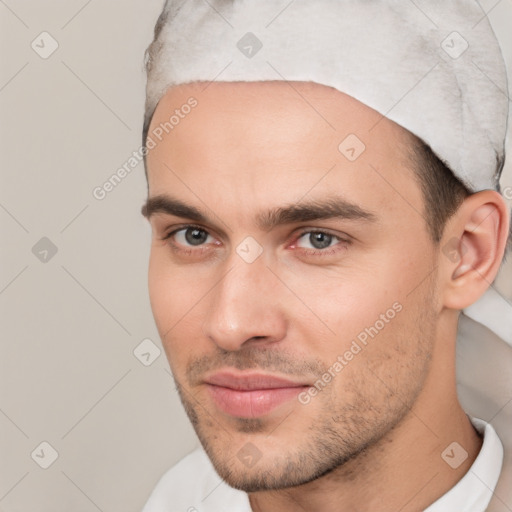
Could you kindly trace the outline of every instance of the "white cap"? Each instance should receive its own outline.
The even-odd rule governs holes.
[[[147,50],[147,84],[145,134],[159,100],[170,86],[197,81],[264,81],[271,80],[310,81],[333,87],[357,99],[421,138],[471,191],[498,188],[499,175],[503,166],[508,107],[506,70],[499,45],[487,18],[475,0],[436,0],[409,2],[400,0],[298,0],[287,2],[272,0],[167,0],[155,29],[155,39]]]

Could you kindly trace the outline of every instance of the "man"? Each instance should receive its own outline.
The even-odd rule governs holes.
[[[150,298],[155,320],[184,406],[204,449],[190,455],[163,476],[143,511],[390,511],[415,512],[507,510],[512,504],[498,489],[503,457],[503,445],[491,424],[469,414],[460,403],[455,379],[456,343],[460,312],[477,301],[494,281],[504,254],[509,228],[507,205],[496,190],[502,166],[508,104],[506,96],[489,87],[506,87],[502,58],[491,28],[476,3],[468,1],[424,3],[339,1],[233,2],[166,2],[148,53],[148,80],[144,142],[147,147],[148,200],[142,209],[153,230],[149,275]]]

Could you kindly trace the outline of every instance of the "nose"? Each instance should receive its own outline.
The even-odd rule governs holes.
[[[265,345],[278,342],[284,338],[286,333],[286,319],[279,298],[279,291],[282,287],[274,274],[266,267],[264,259],[260,258],[250,264],[240,259],[236,261],[237,255],[235,254],[226,272],[209,295],[208,311],[203,326],[203,333],[220,348],[229,351],[239,350],[242,346],[253,345]]]

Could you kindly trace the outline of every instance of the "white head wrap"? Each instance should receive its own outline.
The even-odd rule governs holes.
[[[253,81],[272,80],[311,81],[333,87],[353,97],[394,121],[425,141],[471,191],[496,188],[503,163],[508,107],[506,71],[499,46],[489,23],[478,3],[472,0],[431,0],[422,4],[400,0],[375,1],[363,0],[294,0],[283,12],[279,12],[287,4],[274,0],[212,0],[168,0],[155,28],[155,40],[148,50],[148,74],[145,123],[146,127],[158,102],[170,86],[195,81]]]
[[[499,188],[499,177],[503,166],[509,102],[506,72],[501,50],[485,13],[476,0],[167,0],[155,28],[155,37],[146,54],[148,76],[144,125],[144,142],[155,107],[170,86],[197,81],[309,81],[330,86],[353,97],[410,131],[429,145],[435,153],[471,191]],[[510,380],[482,384],[475,394],[474,373],[488,364],[487,373],[507,359],[509,369],[512,358],[510,347],[503,348],[498,361],[493,350],[486,350],[498,339],[512,345],[512,318],[510,305],[491,288],[478,302],[466,310],[461,319],[457,352],[458,385],[465,409],[484,418],[487,410],[499,409],[510,392]],[[504,417],[497,414],[494,422],[501,437],[512,444],[512,432]]]

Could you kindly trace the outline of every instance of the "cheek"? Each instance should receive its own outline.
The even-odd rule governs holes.
[[[186,360],[191,355],[193,350],[198,350],[202,345],[204,337],[201,330],[201,318],[203,303],[209,288],[209,281],[189,268],[179,269],[169,263],[169,259],[164,247],[152,248],[149,262],[148,285],[151,307],[156,325],[164,348],[172,368],[176,366],[179,360]]]
[[[169,299],[171,294],[169,293],[172,288],[172,280],[170,275],[165,272],[165,268],[162,264],[162,260],[159,249],[152,247],[149,261],[148,282],[148,288],[151,307],[155,321],[162,338],[162,330],[166,321],[167,313],[173,310],[168,308],[173,305]]]
[[[397,359],[398,355],[417,350],[413,343],[407,343],[408,332],[413,337],[425,308],[425,288],[428,284],[426,278],[431,272],[432,266],[430,262],[419,263],[414,250],[389,247],[380,254],[373,254],[370,261],[353,262],[345,268],[329,269],[310,269],[306,271],[289,273],[285,280],[297,294],[303,304],[296,304],[295,309],[288,309],[292,325],[298,326],[302,333],[298,338],[304,343],[303,349],[321,359],[327,367],[333,365],[339,356],[346,354],[351,366],[365,365],[365,360],[372,358],[377,366],[379,360]]]
[[[193,297],[195,286],[188,275],[188,281],[168,263],[164,249],[158,247],[152,249],[149,263],[148,284],[150,301],[153,315],[163,343],[166,344],[169,336],[179,325],[179,320],[186,314],[187,306],[191,301]]]
[[[394,316],[393,306],[396,302],[403,303],[408,283],[402,276],[393,274],[383,261],[383,266],[354,266],[329,270],[307,269],[290,274],[283,279],[295,293],[302,303],[296,302],[294,310],[289,310],[291,317],[313,331],[317,329],[324,333],[326,345],[336,348],[336,340],[349,340],[367,327],[369,327],[379,320],[381,315],[390,310],[389,317]]]

